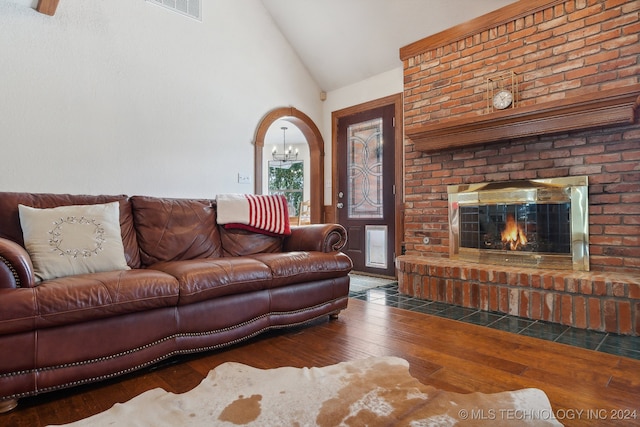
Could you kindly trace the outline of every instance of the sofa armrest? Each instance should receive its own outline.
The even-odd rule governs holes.
[[[27,252],[22,246],[8,239],[0,238],[0,288],[20,288],[18,287],[29,288],[35,286],[35,279],[33,271],[33,266],[30,257]]]
[[[347,241],[347,236],[346,229],[342,226],[338,224],[315,224],[309,225],[291,227],[291,234],[285,238],[283,246],[283,251],[287,252],[294,251],[307,251],[336,252],[341,250],[345,245]]]

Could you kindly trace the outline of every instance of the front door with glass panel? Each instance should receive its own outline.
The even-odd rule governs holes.
[[[355,114],[339,119],[337,140],[338,156],[338,185],[337,202],[338,222],[347,228],[348,238],[347,245],[343,250],[354,261],[354,271],[387,276],[395,276],[394,259],[395,231],[394,190],[394,130],[393,125],[394,105],[379,108]]]

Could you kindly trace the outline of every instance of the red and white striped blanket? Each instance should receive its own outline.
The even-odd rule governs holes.
[[[221,194],[216,196],[217,206],[217,223],[227,228],[238,228],[245,229],[264,234],[275,235],[287,235],[291,234],[288,212],[287,201],[285,197],[281,195],[261,195],[239,194]]]

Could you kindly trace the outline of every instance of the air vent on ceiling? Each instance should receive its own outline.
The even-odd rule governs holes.
[[[166,8],[182,15],[190,17],[200,21],[202,20],[201,15],[201,0],[146,0],[147,2]]]

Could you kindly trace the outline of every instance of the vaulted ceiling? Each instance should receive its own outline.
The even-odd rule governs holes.
[[[288,40],[322,90],[329,91],[350,85],[401,66],[399,48],[517,1],[515,0],[261,0],[276,25]],[[38,0],[36,8],[39,12],[51,15],[55,14],[59,0]]]
[[[507,5],[516,0],[261,0],[283,34],[291,44],[322,90],[331,91],[366,79],[401,66],[399,48]]]

